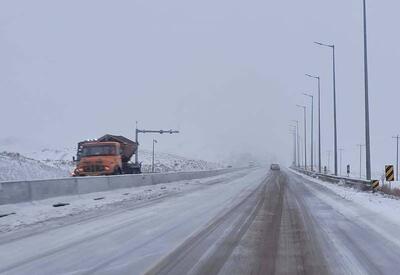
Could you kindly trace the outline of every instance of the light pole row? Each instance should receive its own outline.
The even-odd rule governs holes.
[[[367,24],[367,13],[366,0],[363,0],[363,31],[364,53],[364,77],[365,99],[365,136],[366,158],[366,177],[369,181],[371,178],[371,159],[370,136],[369,106],[369,94],[368,73],[368,69]],[[336,96],[336,69],[335,48],[335,44],[327,44],[319,42],[314,42],[315,44],[324,47],[332,48],[332,64],[333,68],[332,72],[333,76],[333,117],[334,139],[334,157],[335,175],[338,175],[338,156],[337,119]],[[318,170],[321,174],[321,102],[320,77],[308,74],[305,75],[318,80],[318,151]],[[313,149],[311,149],[311,169],[313,169]],[[311,137],[311,144],[313,144],[313,131]]]

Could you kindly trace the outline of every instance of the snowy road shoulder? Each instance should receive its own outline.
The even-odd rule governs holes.
[[[94,212],[94,216],[98,213],[110,211],[123,207],[139,205],[143,203],[165,198],[169,196],[191,191],[210,185],[239,178],[248,174],[249,170],[244,170],[208,178],[180,181],[162,184],[122,189],[72,196],[57,197],[44,200],[5,205],[0,205],[0,234],[20,229],[29,226],[46,226],[46,222],[65,217],[73,217]]]
[[[400,200],[392,196],[379,193],[375,193],[358,190],[344,185],[326,182],[315,178],[313,178],[295,171],[290,170],[295,174],[309,181],[317,184],[331,191],[338,196],[346,201],[351,202],[353,207],[350,208],[349,206],[338,203],[337,206],[343,214],[345,214],[352,209],[360,208],[357,212],[368,213],[366,219],[370,221],[375,220],[384,220],[385,225],[389,223],[400,227],[400,216],[398,212],[400,208]],[[329,198],[325,195],[324,200]],[[359,218],[363,218],[361,214]],[[318,195],[323,196],[323,193]]]

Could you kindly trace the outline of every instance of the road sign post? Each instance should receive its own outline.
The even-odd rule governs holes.
[[[390,182],[389,183],[389,187],[391,191],[391,182],[394,181],[394,166],[392,165],[386,165],[385,167],[385,171],[386,181]]]
[[[380,181],[378,180],[373,180],[371,181],[372,191],[375,192],[376,192],[376,191],[380,184]]]
[[[136,121],[135,139],[136,142],[139,147],[139,145],[138,134],[141,133],[145,134],[146,133],[164,134],[173,134],[180,133],[179,131],[170,129],[171,130],[141,130],[137,128],[137,123]],[[139,165],[139,161],[138,152],[139,150],[137,148],[135,155],[135,164]]]

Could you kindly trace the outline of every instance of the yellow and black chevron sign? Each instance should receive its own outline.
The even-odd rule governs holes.
[[[372,188],[375,189],[379,187],[380,183],[380,181],[378,180],[372,180]]]
[[[386,165],[385,168],[386,181],[394,181],[394,169],[393,165]]]

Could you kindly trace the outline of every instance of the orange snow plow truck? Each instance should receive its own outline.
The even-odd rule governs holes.
[[[141,173],[141,164],[129,162],[134,153],[135,155],[139,145],[135,142],[122,136],[109,135],[108,134],[96,140],[83,141],[78,143],[77,156],[75,160],[76,166],[72,176],[92,176],[109,175],[132,174],[137,174]]]

